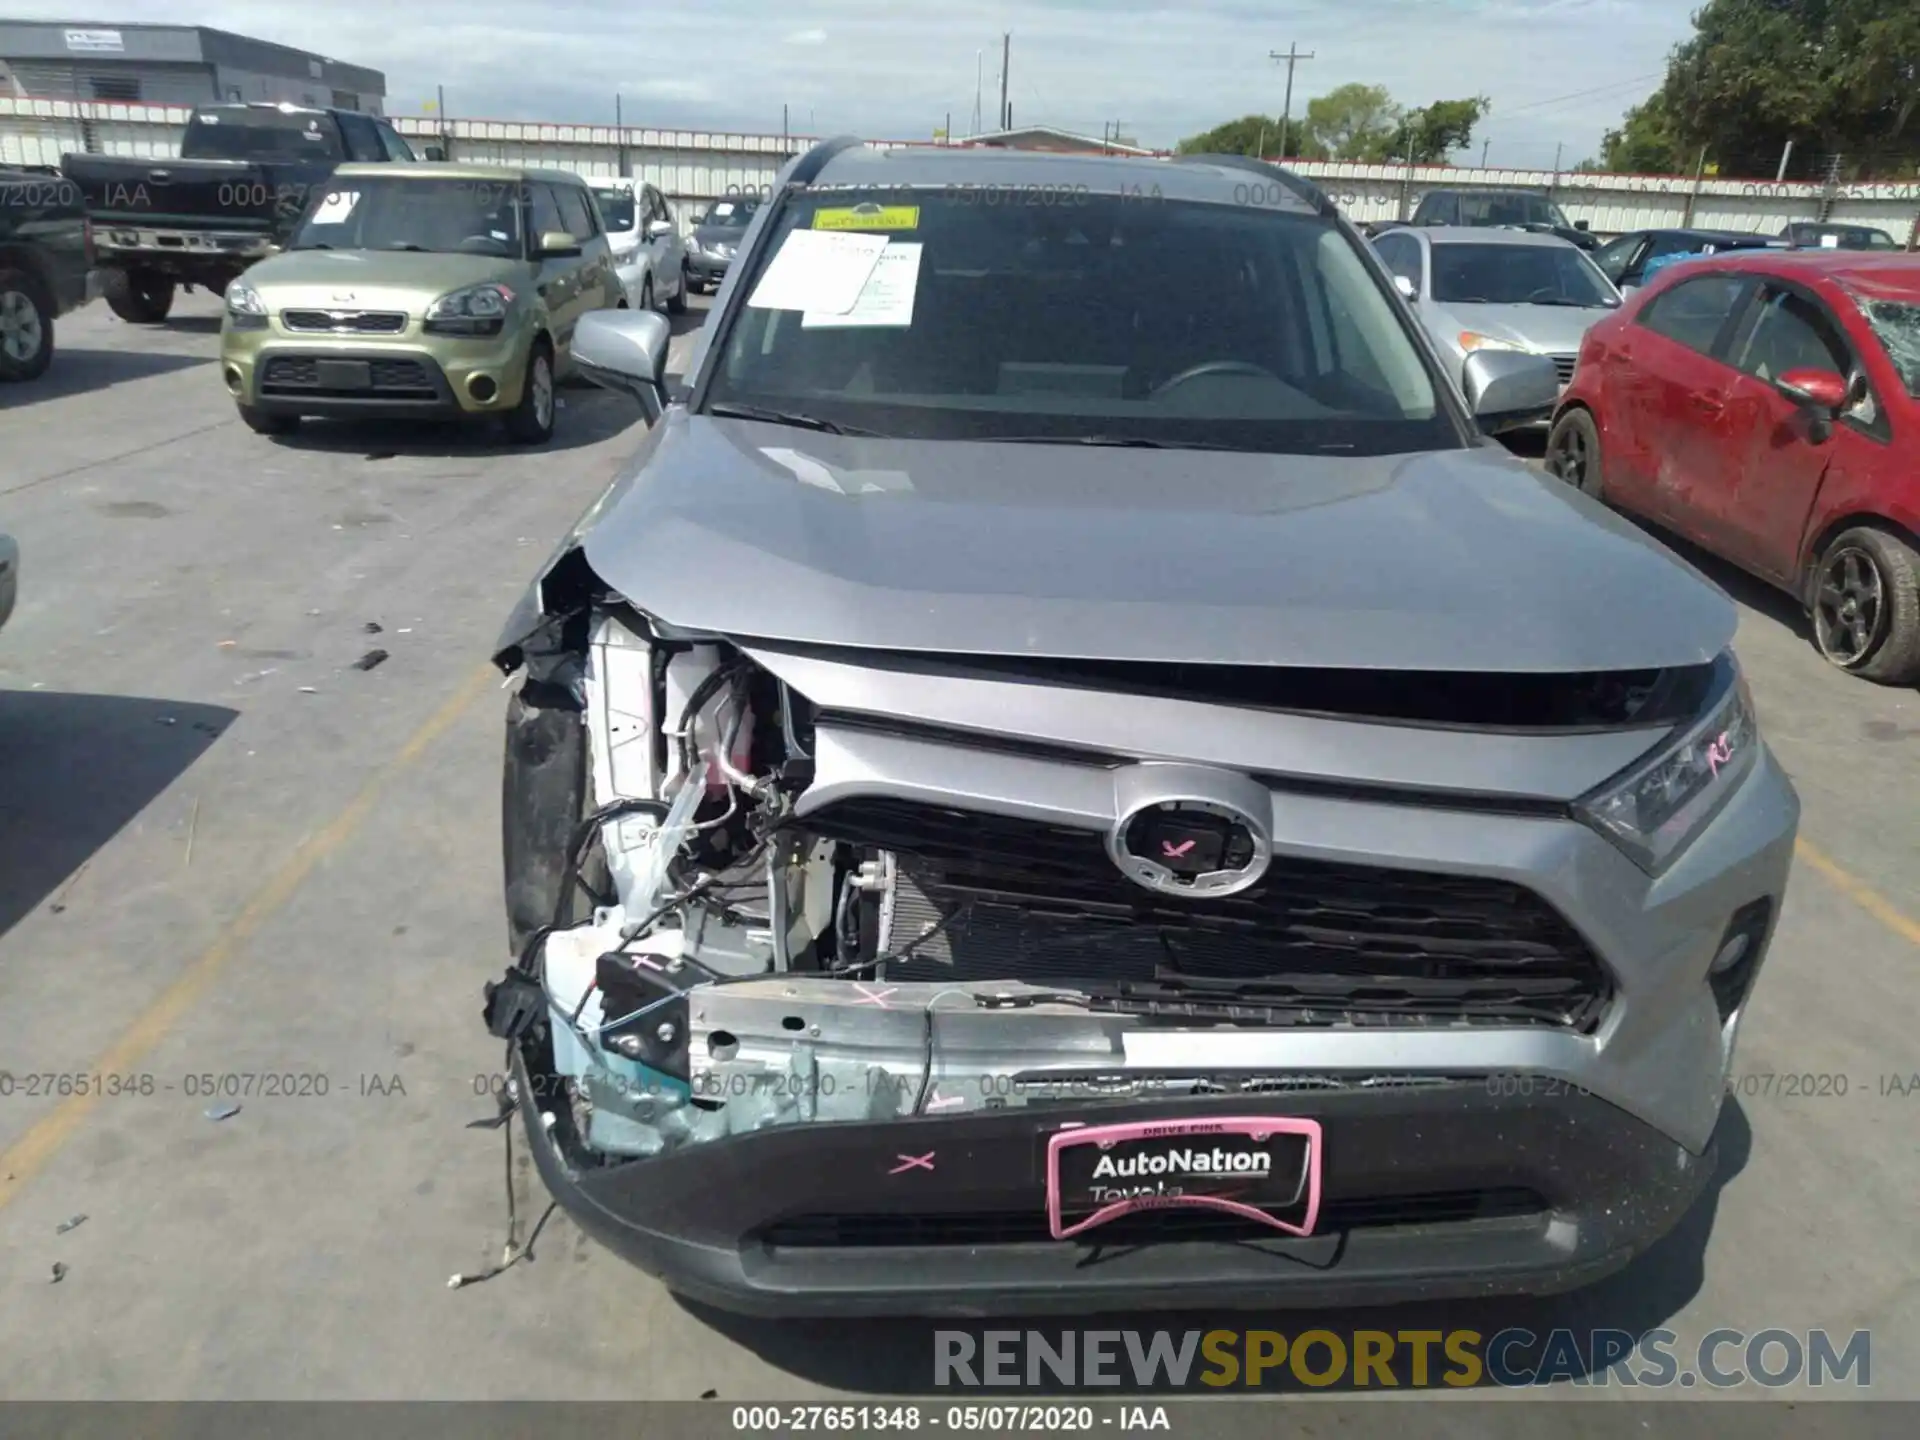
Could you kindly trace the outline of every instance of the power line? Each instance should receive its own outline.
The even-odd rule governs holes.
[[[1508,115],[1629,88],[1665,78],[1665,71],[1653,74],[1594,88],[1503,109],[1500,113]]]

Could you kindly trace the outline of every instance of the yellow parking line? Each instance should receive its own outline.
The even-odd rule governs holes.
[[[1907,915],[1863,882],[1857,879],[1803,837],[1796,841],[1796,855],[1861,908],[1895,933],[1916,946],[1920,946],[1920,922]]]
[[[107,1076],[129,1074],[209,988],[224,967],[272,915],[292,897],[317,865],[344,843],[363,822],[400,773],[414,762],[460,718],[476,697],[496,681],[497,671],[482,666],[431,716],[331,822],[304,841],[197,959],[88,1067],[87,1073]],[[0,1208],[4,1208],[78,1130],[100,1099],[98,1092],[69,1096],[0,1155]]]

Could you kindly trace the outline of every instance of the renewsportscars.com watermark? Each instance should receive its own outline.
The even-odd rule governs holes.
[[[1872,1333],[1861,1329],[1843,1337],[1824,1331],[1712,1329],[1689,1348],[1670,1330],[1553,1330],[1543,1335],[1519,1327],[1487,1335],[1471,1330],[1192,1330],[1181,1332],[1137,1330],[934,1332],[935,1386],[942,1388],[1292,1388],[1530,1387],[1558,1383],[1636,1388],[1870,1386]]]

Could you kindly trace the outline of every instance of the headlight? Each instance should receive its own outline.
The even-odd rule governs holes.
[[[1519,343],[1474,332],[1462,332],[1458,337],[1458,343],[1463,350],[1469,352],[1481,349],[1519,351],[1524,351],[1527,347]]]
[[[430,304],[424,318],[424,329],[432,333],[475,335],[499,334],[514,296],[513,290],[501,284],[482,284],[444,295]]]
[[[1759,750],[1760,739],[1747,682],[1734,665],[1732,685],[1704,718],[1691,725],[1681,738],[1612,779],[1573,807],[1577,816],[1605,836],[1650,874],[1660,874],[1704,829],[1752,767]]]
[[[266,305],[259,292],[243,280],[237,278],[229,284],[225,292],[225,304],[230,327],[236,329],[260,329],[266,326],[268,313]]]

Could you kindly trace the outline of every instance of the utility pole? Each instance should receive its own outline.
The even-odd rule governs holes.
[[[1314,52],[1298,52],[1295,42],[1290,42],[1289,51],[1285,53],[1270,51],[1270,59],[1286,62],[1287,76],[1278,158],[1282,161],[1287,159],[1290,127],[1291,97],[1295,68],[1298,61],[1315,59]]]
[[[1558,142],[1556,146],[1556,155],[1553,172],[1548,191],[1549,201],[1556,195],[1560,175],[1564,151],[1564,142]]]
[[[1488,156],[1490,148],[1490,139],[1483,142],[1482,162],[1481,167],[1483,169],[1487,168]]]
[[[626,146],[626,134],[623,121],[622,98],[617,91],[615,99],[616,123],[616,174],[624,178],[629,174],[628,163],[628,154]]]
[[[983,50],[976,50],[976,96],[970,126],[970,136],[977,136],[981,130],[983,115]]]
[[[1784,182],[1793,148],[1794,142],[1790,137],[1785,144],[1776,177],[1776,183]]]
[[[1694,217],[1706,162],[1707,148],[1704,144],[1699,151],[1691,188],[1685,203],[1681,228],[1692,228]]]
[[[783,104],[782,129],[782,155],[791,155],[792,151],[789,135],[789,108],[788,104]]]
[[[1000,129],[1005,130],[1011,129],[1011,115],[1009,95],[1010,33],[1004,33],[1003,38],[1003,58],[1001,76],[1000,117]]]

